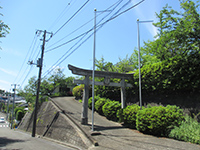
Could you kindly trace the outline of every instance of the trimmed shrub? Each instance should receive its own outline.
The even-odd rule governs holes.
[[[92,109],[92,98],[91,96],[88,100],[88,105],[89,109]],[[100,97],[98,96],[94,96],[94,105],[96,101],[100,99]]]
[[[16,120],[21,121],[25,114],[25,111],[23,110],[18,110],[16,114]]]
[[[23,113],[25,107],[16,107],[14,110],[14,111],[15,116],[20,109]]]
[[[95,103],[95,110],[101,115],[103,115],[103,111],[102,108],[104,104],[108,101],[110,101],[110,99],[102,98],[98,99]]]
[[[107,101],[103,106],[102,108],[103,112],[103,114],[107,117],[105,118],[115,121],[119,120],[117,118],[117,111],[121,109],[121,104],[117,101]]]
[[[176,128],[172,129],[169,135],[169,137],[179,140],[183,140],[184,141],[193,143],[200,144],[200,123],[196,122],[198,121],[196,120],[191,117],[188,116],[188,114],[185,118],[185,121],[181,122],[183,123],[178,127],[174,127]]]
[[[176,106],[172,106],[168,105],[167,107],[159,106],[155,106],[150,108],[142,109],[144,110],[139,110],[136,116],[136,126],[137,130],[145,133],[154,135],[159,136],[166,136],[170,133],[171,129],[175,127],[175,126],[179,126],[184,119],[183,112],[183,110]]]
[[[131,127],[129,128],[134,128],[135,130],[136,126],[136,115],[139,110],[140,110],[140,106],[139,106],[135,104],[133,105],[131,105],[127,106],[124,110],[123,108],[122,117],[123,117],[122,120],[126,126]]]
[[[72,93],[76,98],[77,99],[78,99],[82,98],[83,94],[84,86],[83,84],[80,85],[73,88]]]

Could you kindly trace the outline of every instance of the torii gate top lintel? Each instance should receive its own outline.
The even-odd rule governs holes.
[[[127,79],[133,79],[133,73],[129,74],[123,73],[111,72],[99,71],[95,71],[95,77],[108,77],[112,78]],[[92,76],[92,70],[89,70],[76,67],[69,64],[68,66],[69,70],[71,70],[73,74],[85,76],[87,75]]]

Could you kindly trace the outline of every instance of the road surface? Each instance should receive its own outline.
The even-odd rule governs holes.
[[[16,130],[11,130],[8,126],[7,128],[8,123],[7,122],[5,123],[0,123],[0,150],[21,150],[59,150],[72,150],[76,149],[72,147],[67,147],[51,141],[35,137],[36,138],[31,137],[31,134],[27,134],[27,133]],[[0,112],[0,117],[6,117],[5,114],[1,113]]]

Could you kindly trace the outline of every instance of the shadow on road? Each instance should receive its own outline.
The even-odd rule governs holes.
[[[26,142],[23,140],[11,139],[4,137],[0,137],[0,147],[3,147],[9,144],[15,143],[18,142]]]
[[[104,126],[94,125],[95,130],[97,131],[110,130],[121,129],[125,127],[122,126],[105,126],[107,127]]]

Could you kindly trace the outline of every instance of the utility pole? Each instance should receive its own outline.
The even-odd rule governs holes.
[[[12,100],[13,104],[12,109],[12,114],[11,125],[11,129],[13,129],[13,125],[14,115],[14,108],[15,100],[16,92],[16,88],[17,84],[13,84],[10,86],[14,86],[14,90],[13,88],[14,93],[13,102]]]
[[[9,116],[9,102],[11,97],[11,93],[8,93],[7,106],[7,113],[6,120],[8,120]]]
[[[96,11],[98,10],[94,9],[94,38],[93,53],[93,66],[92,79],[93,77],[92,86],[92,131],[94,131],[94,92],[95,78],[94,80],[95,74],[95,58],[96,44]]]
[[[140,32],[139,27],[139,23],[144,23],[153,22],[153,20],[145,21],[139,21],[139,19],[137,19],[137,23],[138,37],[138,61],[139,75],[139,98],[140,108],[142,111],[142,95],[141,80],[141,65],[140,62],[141,64],[140,50],[140,34],[139,30]]]
[[[36,130],[36,126],[37,114],[39,95],[40,90],[41,76],[42,72],[43,60],[45,45],[46,39],[46,33],[51,34],[51,38],[52,37],[52,33],[45,32],[47,31],[45,30],[43,31],[39,30],[35,33],[37,34],[37,32],[44,32],[43,37],[43,42],[42,47],[41,58],[38,59],[37,63],[37,67],[39,67],[38,83],[36,97],[35,106],[34,113],[33,124],[32,133],[32,137],[35,137]]]

